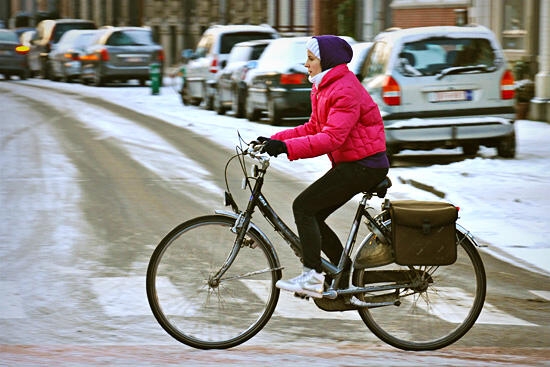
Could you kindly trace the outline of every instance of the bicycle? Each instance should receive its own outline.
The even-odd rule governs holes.
[[[233,211],[216,210],[215,214],[198,217],[180,224],[164,237],[152,254],[147,271],[146,285],[149,304],[156,319],[166,332],[180,342],[199,349],[222,349],[236,346],[250,339],[264,327],[274,312],[281,291],[274,285],[281,277],[283,270],[272,242],[251,219],[256,208],[301,259],[300,240],[274,211],[261,191],[271,158],[261,152],[261,143],[253,142],[243,147],[237,145],[237,154],[230,158],[225,167],[226,190],[225,197],[226,203]],[[392,182],[387,178],[362,195],[339,264],[335,265],[323,258],[322,265],[326,276],[330,281],[322,298],[313,299],[316,305],[326,311],[357,311],[368,328],[383,341],[395,347],[406,350],[433,350],[447,346],[461,338],[474,324],[483,307],[486,290],[486,279],[483,263],[476,249],[478,245],[473,236],[460,225],[456,225],[457,260],[454,264],[445,266],[398,266],[392,259],[387,244],[392,228],[386,199],[379,214],[371,216],[367,203],[374,195],[383,199]],[[251,193],[246,209],[241,212],[232,196],[227,182],[228,166],[237,157],[244,174],[243,189],[248,188]],[[351,279],[342,278],[347,256],[351,256],[362,219],[371,231],[362,241],[353,259]],[[248,176],[245,156],[257,161]],[[365,253],[372,255],[373,265],[365,264]],[[350,279],[351,285],[340,289],[339,284],[349,284]]]

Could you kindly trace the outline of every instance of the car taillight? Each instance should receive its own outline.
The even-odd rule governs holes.
[[[514,83],[514,79],[513,75],[510,70],[506,70],[501,80],[501,98],[504,99],[513,99],[515,96]]]
[[[301,73],[295,73],[291,74],[281,74],[280,79],[280,84],[304,84],[306,81],[306,75]]]
[[[210,66],[209,71],[212,73],[217,73],[218,69],[218,60],[215,58],[214,57]]]
[[[401,93],[399,85],[391,76],[386,76],[382,89],[382,96],[383,100],[386,104],[391,106],[400,105],[401,103],[400,97]]]
[[[64,56],[67,59],[71,59],[69,60],[77,61],[81,59],[77,53],[65,53]]]
[[[104,48],[100,50],[101,60],[104,61],[109,61],[109,54],[107,50],[107,49]]]
[[[84,55],[80,57],[80,60],[88,60],[95,61],[99,60],[99,57],[97,55],[93,54],[89,55]]]
[[[27,54],[29,51],[29,47],[22,45],[20,45],[15,48],[16,52],[20,54]]]
[[[162,62],[165,59],[164,52],[163,50],[159,50],[157,53],[157,60]]]

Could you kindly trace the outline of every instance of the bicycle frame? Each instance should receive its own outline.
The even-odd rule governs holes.
[[[219,282],[223,275],[231,265],[243,243],[246,232],[250,225],[253,212],[257,206],[261,213],[281,237],[286,241],[297,256],[301,259],[302,253],[299,237],[295,234],[277,214],[271,206],[261,191],[264,181],[264,177],[269,166],[269,158],[260,156],[255,157],[263,167],[254,169],[254,176],[256,180],[246,209],[237,216],[233,230],[237,235],[234,246],[223,266],[211,280],[213,283]],[[336,288],[341,278],[346,262],[352,251],[356,240],[360,223],[364,216],[374,229],[380,233],[384,231],[379,225],[377,221],[367,210],[367,201],[372,197],[372,193],[365,193],[359,204],[343,251],[338,266],[334,265],[322,257],[321,264],[323,271],[333,279],[330,289],[322,294],[326,297],[333,299],[344,294],[348,295],[385,290],[397,289],[416,286],[415,282],[401,285],[389,285],[365,288],[359,287],[354,287],[343,290]],[[379,305],[394,304],[394,302],[387,302]]]

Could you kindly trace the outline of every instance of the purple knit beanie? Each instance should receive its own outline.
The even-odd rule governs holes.
[[[321,66],[322,71],[326,70],[341,64],[346,64],[351,61],[353,54],[352,48],[346,41],[339,37],[331,35],[324,35],[322,36],[314,36],[318,43],[320,56]]]

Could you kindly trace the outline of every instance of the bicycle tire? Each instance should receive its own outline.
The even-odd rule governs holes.
[[[275,287],[276,281],[282,277],[277,258],[272,248],[252,226],[245,235],[247,242],[240,249],[235,260],[224,275],[217,287],[210,285],[209,280],[226,260],[233,247],[236,236],[231,230],[236,220],[219,214],[195,218],[179,225],[166,235],[153,252],[147,269],[146,286],[149,304],[156,319],[166,332],[180,342],[199,349],[226,349],[243,343],[259,332],[269,320],[276,306],[279,295],[279,289]]]
[[[424,291],[420,290],[406,296],[407,290],[400,290],[399,305],[373,308],[362,308],[358,311],[366,326],[381,340],[399,349],[416,351],[440,349],[457,341],[474,325],[483,307],[486,293],[486,277],[483,263],[472,241],[457,228],[457,261],[451,265],[435,267],[417,266],[402,267],[396,264],[392,264],[376,269],[403,270],[409,271],[413,269],[430,272],[433,281]],[[368,285],[368,269],[358,269],[354,271],[353,282],[357,285]]]

